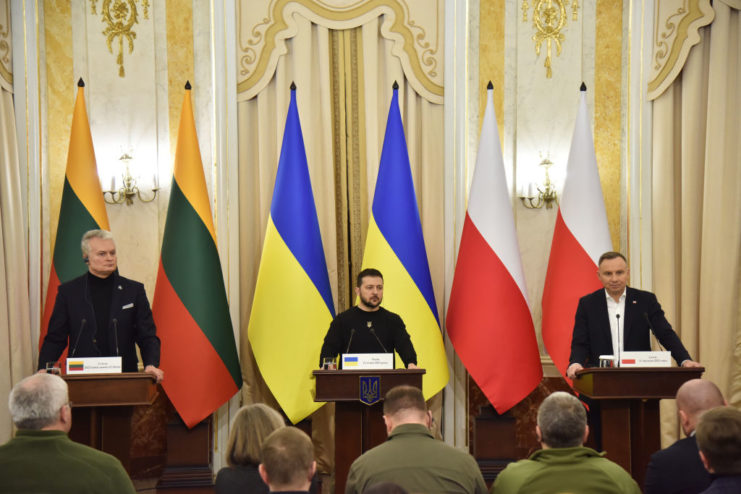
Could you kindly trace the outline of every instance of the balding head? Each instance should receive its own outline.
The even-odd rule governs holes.
[[[65,381],[58,376],[44,373],[37,373],[23,379],[13,388],[9,396],[8,404],[12,419],[16,427],[20,429],[41,430],[61,430],[68,433],[71,426],[71,412],[69,406],[68,387]]]
[[[710,381],[701,379],[693,379],[684,383],[677,392],[676,399],[676,404],[679,411],[681,424],[685,434],[689,435],[695,428],[700,416],[706,411],[726,404],[721,392],[717,386]]]

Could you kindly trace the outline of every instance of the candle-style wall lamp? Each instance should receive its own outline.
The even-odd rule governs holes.
[[[138,187],[136,179],[130,174],[130,163],[133,157],[125,151],[119,159],[123,164],[123,172],[121,175],[122,186],[117,188],[117,179],[115,173],[111,176],[110,189],[103,191],[104,201],[110,204],[123,204],[124,202],[128,205],[132,205],[134,197],[138,197],[140,201],[145,203],[152,202],[156,197],[159,187],[158,181],[156,172],[153,176],[153,181],[150,198],[145,198]]]
[[[551,209],[554,203],[558,204],[558,198],[555,186],[550,180],[549,169],[553,164],[548,158],[544,158],[539,165],[544,168],[545,178],[542,185],[529,183],[526,191],[519,197],[525,207],[529,209],[540,209],[545,205],[546,209]]]

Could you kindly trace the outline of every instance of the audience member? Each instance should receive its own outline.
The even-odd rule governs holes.
[[[393,482],[411,492],[440,493],[486,493],[486,485],[476,462],[469,454],[435,439],[430,431],[431,414],[427,409],[421,390],[411,386],[398,386],[391,389],[386,395],[383,408],[388,440],[384,443],[366,452],[354,461],[349,472],[346,485],[346,494],[360,493],[377,483],[387,481]]]
[[[391,482],[381,482],[371,486],[362,492],[365,494],[408,494],[407,490],[395,483]]]
[[[492,487],[492,493],[499,494],[548,494],[556,492],[567,492],[573,494],[640,494],[640,488],[627,472],[618,465],[604,458],[604,454],[583,446],[589,432],[585,408],[575,396],[562,392],[554,392],[545,399],[539,408],[537,416],[536,435],[543,449],[536,451],[529,458],[509,464],[497,477]]]
[[[676,393],[676,403],[680,424],[686,437],[677,441],[669,447],[653,454],[648,465],[645,481],[645,494],[698,494],[710,485],[710,476],[699,458],[695,429],[700,416],[706,411],[726,404],[720,391],[712,382],[700,379],[694,379],[684,383]]]
[[[9,408],[13,422],[18,429],[14,438],[0,447],[0,493],[26,493],[131,494],[135,492],[133,485],[119,460],[108,454],[74,442],[67,435],[71,427],[72,415],[66,382],[57,375],[39,373],[21,380],[12,390],[9,397]]]
[[[270,433],[285,426],[284,420],[280,413],[265,404],[260,403],[244,406],[238,411],[232,423],[226,451],[226,459],[228,466],[220,469],[216,477],[215,494],[228,494],[238,492],[247,492],[259,494],[269,492],[268,486],[263,482],[258,471],[258,466],[261,460],[261,450],[264,441]]]
[[[696,434],[700,457],[703,463],[713,479],[710,485],[702,494],[737,494],[741,492],[741,411],[730,407],[719,407],[706,412],[700,417],[696,430]]]
[[[285,427],[275,431],[268,436],[263,445],[261,454],[262,458],[259,468],[260,475],[265,483],[269,486],[270,492],[283,492],[308,493],[316,470],[312,441],[308,435],[296,427]]]

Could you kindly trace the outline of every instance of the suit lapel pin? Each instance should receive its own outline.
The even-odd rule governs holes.
[[[120,285],[118,285],[118,290],[122,290],[122,286]]]

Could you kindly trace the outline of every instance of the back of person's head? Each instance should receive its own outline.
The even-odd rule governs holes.
[[[278,429],[271,433],[266,439],[262,447],[261,456],[260,472],[266,484],[270,487],[271,491],[282,490],[308,490],[315,470],[313,447],[310,437],[298,428],[290,426]]]
[[[267,437],[275,430],[285,426],[284,420],[280,413],[265,404],[258,403],[242,407],[237,413],[233,420],[226,450],[226,457],[228,465],[232,467],[239,465],[259,465],[262,445]]]
[[[392,388],[386,394],[383,405],[383,414],[389,416],[396,416],[400,414],[405,414],[409,412],[415,413],[418,412],[425,414],[427,410],[426,404],[421,390],[417,387],[406,385],[401,385]]]
[[[722,475],[741,475],[741,411],[731,407],[725,406],[712,409],[702,414],[699,420],[696,430],[696,436],[698,447],[709,472]]]
[[[679,410],[691,416],[694,416],[711,409],[725,405],[725,401],[720,390],[715,384],[710,381],[702,379],[692,379],[682,384],[678,390],[676,396],[676,404]]]
[[[9,395],[8,404],[13,422],[18,429],[25,429],[38,430],[55,425],[59,421],[61,409],[69,403],[68,394],[68,387],[65,381],[57,375],[42,373],[38,373],[23,379],[13,387]]]
[[[391,482],[380,482],[375,484],[374,484],[364,490],[362,494],[408,494],[408,491],[399,485],[395,483]]]
[[[542,402],[537,415],[537,422],[540,432],[540,441],[550,448],[558,448],[577,447],[583,444],[587,423],[586,412],[582,403],[575,397],[568,393],[559,391],[551,394]]]

